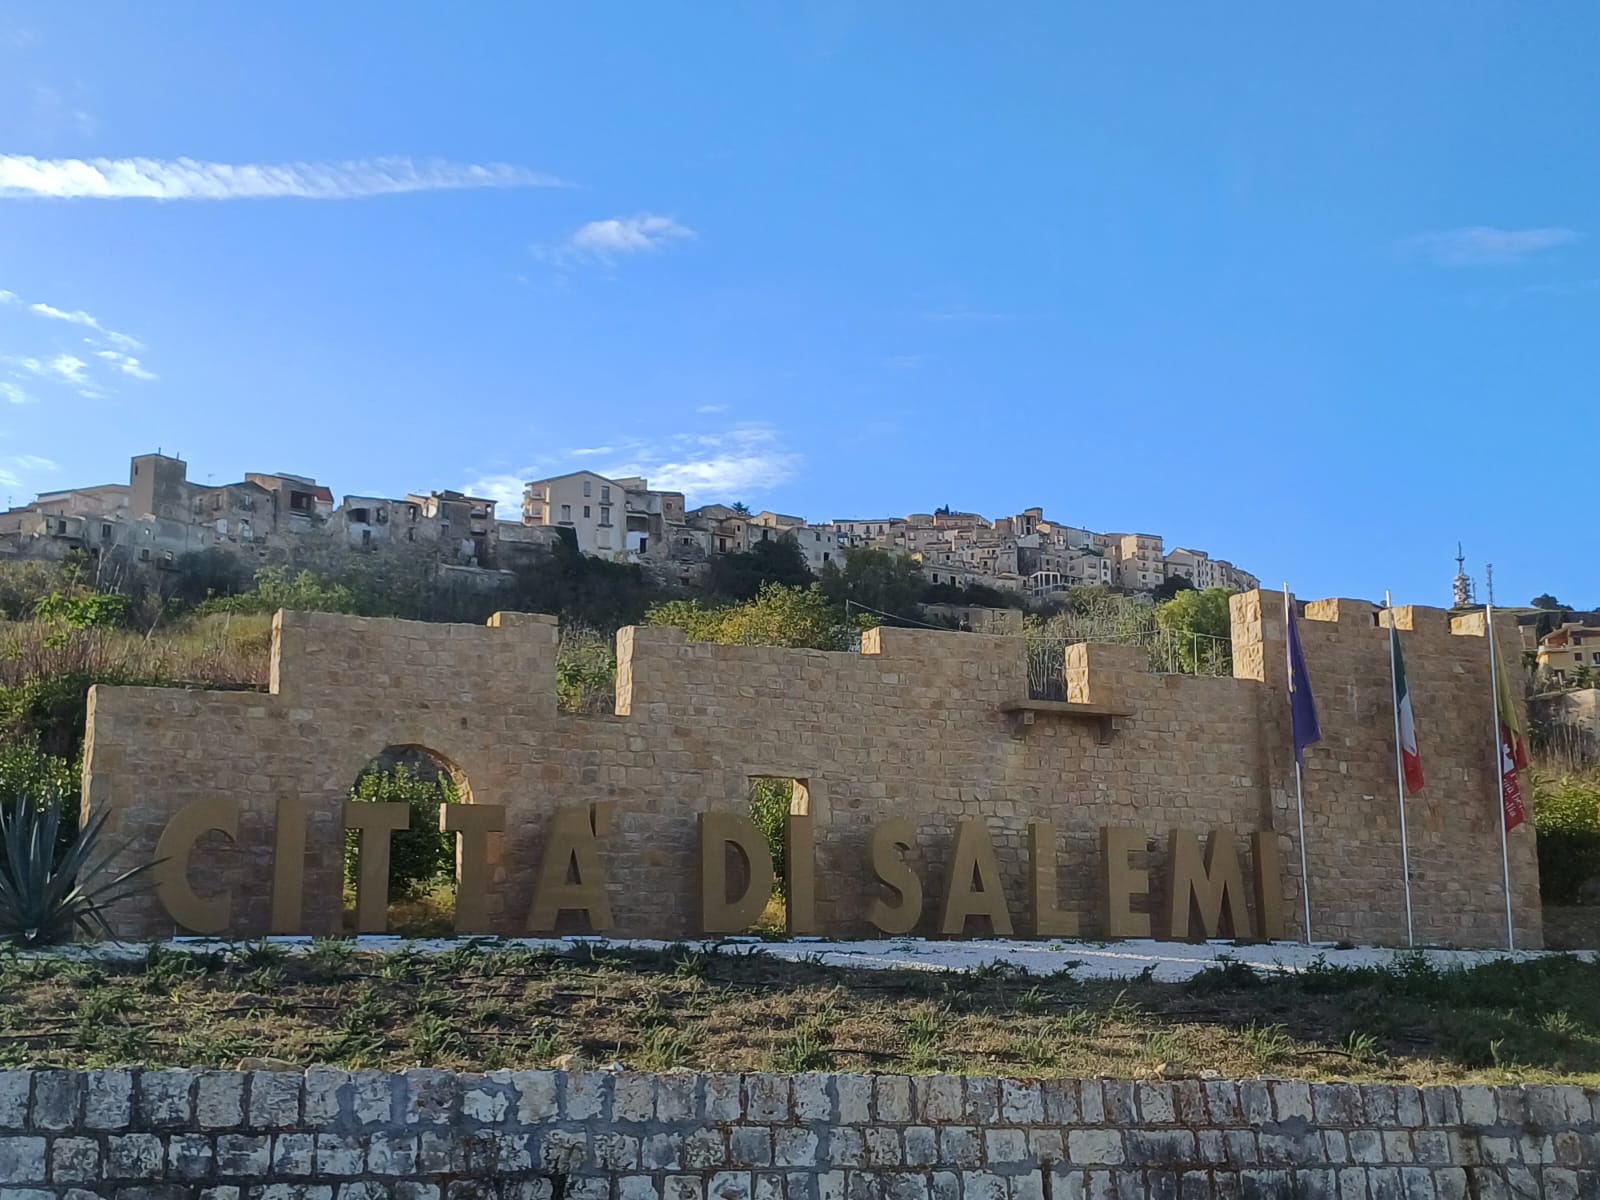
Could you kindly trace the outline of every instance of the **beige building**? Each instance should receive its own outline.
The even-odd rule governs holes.
[[[524,491],[523,518],[525,524],[572,529],[581,552],[607,558],[620,557],[626,549],[626,492],[621,483],[591,471],[580,471],[526,484]]]
[[[1115,585],[1129,591],[1150,591],[1161,585],[1166,577],[1162,540],[1159,536],[1135,533],[1108,536],[1116,538],[1112,548]]]
[[[1559,682],[1570,679],[1583,667],[1592,675],[1600,677],[1600,627],[1568,622],[1540,639],[1537,655],[1537,662],[1540,672],[1552,680]]]

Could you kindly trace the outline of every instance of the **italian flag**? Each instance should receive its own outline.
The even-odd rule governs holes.
[[[1390,633],[1398,733],[1406,793],[1410,794],[1420,791],[1425,784],[1418,751],[1412,703],[1406,677],[1397,629],[1391,624]]]

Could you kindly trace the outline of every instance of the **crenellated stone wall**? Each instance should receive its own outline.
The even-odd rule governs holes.
[[[1505,1196],[1587,1197],[1600,1194],[1600,1093],[1573,1086],[1504,1087],[1319,1084],[1258,1079],[1160,1082],[885,1075],[665,1074],[500,1071],[478,1076],[424,1068],[394,1074],[317,1069],[299,1072],[151,1071],[0,1071],[0,1196],[7,1200],[865,1200],[1048,1200],[1241,1197],[1466,1199]]]
[[[174,813],[219,796],[239,805],[236,835],[205,834],[188,856],[188,880],[199,896],[227,898],[226,935],[339,931],[344,798],[363,766],[388,747],[423,747],[447,762],[473,804],[505,806],[506,830],[490,836],[489,929],[522,934],[558,810],[581,809],[598,837],[616,935],[679,938],[700,934],[697,816],[746,809],[753,777],[803,780],[803,807],[814,823],[818,931],[839,937],[869,934],[868,905],[884,892],[869,866],[868,831],[891,817],[915,827],[907,860],[924,885],[920,933],[935,932],[957,822],[982,821],[992,841],[1016,933],[1029,935],[1029,823],[1055,825],[1059,906],[1078,911],[1084,937],[1106,931],[1099,831],[1105,826],[1138,830],[1154,893],[1134,901],[1162,936],[1167,836],[1174,830],[1231,834],[1248,877],[1256,872],[1251,835],[1270,835],[1291,936],[1301,931],[1300,878],[1281,595],[1253,591],[1233,598],[1234,678],[1152,675],[1135,647],[1078,644],[1067,649],[1068,704],[1029,704],[1023,640],[982,634],[883,628],[867,632],[860,654],[689,643],[681,629],[640,627],[619,632],[616,712],[582,716],[557,711],[555,619],[506,612],[482,628],[282,611],[275,620],[270,694],[96,686],[91,695],[84,771],[87,810],[110,805],[130,843],[124,862],[150,858]],[[1319,938],[1405,944],[1387,640],[1370,605],[1337,599],[1309,604],[1300,625],[1325,736],[1306,759],[1307,845],[1314,934]],[[1487,652],[1482,617],[1405,607],[1398,610],[1428,787],[1408,802],[1417,941],[1475,946],[1505,942]],[[1510,856],[1519,946],[1542,941],[1532,826],[1512,834]],[[180,928],[154,895],[125,902],[115,921],[124,936],[169,935]],[[300,923],[274,927],[274,870],[285,853],[296,860],[291,885]],[[566,917],[559,932],[582,932],[581,919]],[[975,917],[967,932],[991,932]]]

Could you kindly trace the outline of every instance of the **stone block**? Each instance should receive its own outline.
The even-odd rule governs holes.
[[[204,1180],[211,1176],[214,1165],[214,1151],[211,1139],[203,1134],[181,1134],[175,1133],[169,1136],[167,1143],[167,1175],[169,1179]]]
[[[710,1121],[725,1123],[739,1121],[742,1116],[742,1077],[736,1074],[715,1073],[704,1076],[703,1116]]]
[[[357,1125],[368,1127],[392,1124],[397,1091],[404,1097],[404,1080],[391,1073],[378,1071],[359,1071],[352,1074],[350,1089],[352,1116]],[[495,1072],[490,1074],[501,1087],[509,1090],[509,1072]]]
[[[59,1131],[71,1129],[77,1125],[81,1103],[83,1078],[77,1071],[43,1070],[34,1073],[31,1115],[31,1127],[38,1130]]]
[[[1464,1085],[1457,1090],[1463,1126],[1489,1127],[1497,1124],[1498,1114],[1495,1096],[1491,1088],[1481,1085]]]
[[[1231,1080],[1205,1081],[1202,1087],[1207,1109],[1207,1118],[1213,1123],[1226,1126],[1239,1124],[1243,1119],[1239,1085]]]
[[[86,1129],[100,1131],[119,1131],[129,1128],[132,1118],[133,1075],[131,1071],[114,1069],[84,1072],[84,1125]]]
[[[1007,1200],[1006,1176],[983,1171],[963,1171],[962,1176],[962,1189],[964,1200]]]
[[[0,1070],[0,1131],[19,1131],[25,1128],[31,1095],[33,1072],[24,1070]]]
[[[694,1119],[696,1106],[696,1076],[688,1073],[676,1073],[660,1076],[657,1081],[656,1103],[657,1107],[656,1119],[663,1122],[680,1122]],[[823,1078],[811,1075],[812,1079]]]
[[[270,1167],[273,1144],[272,1138],[264,1135],[236,1134],[222,1134],[217,1136],[215,1143],[216,1173],[223,1178],[238,1178],[250,1181],[266,1176]]]
[[[315,1135],[307,1133],[279,1133],[271,1137],[271,1169],[274,1176],[309,1177],[315,1172]],[[238,1172],[224,1172],[229,1175]]]
[[[930,1125],[936,1125],[960,1122],[964,1109],[964,1095],[963,1080],[958,1076],[938,1074],[917,1076],[912,1081],[917,1119]]]
[[[1360,1091],[1352,1085],[1334,1083],[1330,1084],[1315,1084],[1312,1088],[1312,1100],[1316,1123],[1324,1127],[1331,1126],[1347,1127],[1360,1124],[1364,1117],[1364,1107]]]
[[[202,1071],[197,1073],[194,1105],[195,1123],[200,1129],[211,1130],[238,1128],[244,1122],[245,1075],[232,1071]],[[92,1099],[93,1087],[91,1083],[89,1095]]]
[[[997,1080],[993,1078],[970,1076],[965,1079],[966,1107],[965,1120],[981,1127],[988,1127],[1000,1123],[999,1089]]]
[[[572,1072],[567,1075],[563,1111],[563,1117],[568,1120],[609,1120],[612,1076],[604,1072]],[[733,1076],[734,1086],[736,1089],[738,1076]]]
[[[1176,1114],[1172,1086],[1164,1083],[1139,1083],[1136,1089],[1136,1097],[1139,1119],[1144,1124],[1166,1125],[1176,1123]]]
[[[1037,1082],[1011,1079],[1002,1079],[1001,1084],[1001,1119],[1009,1124],[1024,1125],[1038,1124],[1044,1120],[1044,1109],[1041,1085]]]
[[[1284,1121],[1300,1118],[1309,1121],[1314,1119],[1310,1088],[1308,1084],[1296,1081],[1275,1081],[1270,1086],[1274,1103],[1274,1112],[1277,1120]]]
[[[78,1137],[61,1137],[54,1140],[50,1147],[50,1178],[53,1183],[99,1183],[101,1178],[101,1153],[98,1141],[92,1138]],[[7,1177],[0,1171],[0,1180]],[[209,1159],[209,1145],[206,1153]]]
[[[874,1077],[875,1120],[883,1124],[906,1125],[914,1119],[911,1079],[902,1075],[883,1075]]]
[[[985,1157],[988,1164],[992,1166],[1011,1165],[1027,1162],[1031,1156],[1025,1131],[1018,1129],[1002,1129],[984,1130]]]
[[[868,1076],[853,1074],[839,1074],[834,1077],[834,1087],[837,1103],[839,1122],[846,1125],[865,1125],[871,1122],[871,1105],[872,1079]]]
[[[977,1128],[965,1126],[946,1126],[939,1131],[941,1165],[953,1167],[974,1167],[982,1164],[982,1143]]]
[[[655,1116],[656,1077],[652,1074],[639,1072],[624,1072],[617,1075],[613,1081],[613,1119],[620,1122],[650,1122]]]
[[[683,1167],[690,1170],[716,1168],[727,1165],[727,1136],[724,1130],[713,1128],[701,1128],[693,1131],[685,1137],[682,1150]]]
[[[772,1131],[766,1128],[754,1127],[734,1127],[729,1131],[728,1156],[729,1165],[736,1167],[770,1166],[772,1162]]]
[[[1069,1079],[1047,1079],[1042,1084],[1046,1120],[1053,1124],[1068,1125],[1077,1123],[1081,1117],[1078,1100],[1078,1087],[1077,1082]]]
[[[159,1180],[164,1176],[165,1147],[160,1137],[152,1134],[131,1133],[109,1136],[106,1141],[105,1170],[106,1181],[136,1181]],[[265,1170],[266,1164],[263,1160],[261,1171]]]
[[[11,1183],[44,1183],[47,1178],[47,1143],[43,1137],[27,1136],[0,1137],[0,1181]]]
[[[616,1200],[662,1200],[661,1191],[653,1177],[647,1174],[623,1174],[616,1179]]]
[[[1068,1156],[1070,1161],[1076,1164],[1093,1165],[1115,1165],[1124,1162],[1124,1148],[1121,1134],[1115,1130],[1100,1130],[1074,1129],[1068,1133]]]
[[[897,1127],[881,1126],[868,1126],[863,1132],[865,1146],[866,1160],[869,1165],[880,1167],[899,1166],[903,1164],[903,1151],[900,1131]]]
[[[349,1072],[325,1066],[314,1066],[305,1071],[303,1087],[303,1121],[311,1127],[331,1127],[337,1125],[352,1077]]]
[[[663,1200],[704,1200],[704,1184],[700,1177],[689,1175],[667,1175],[663,1181]]]
[[[304,1077],[300,1074],[288,1072],[251,1072],[249,1081],[248,1121],[250,1126],[257,1129],[293,1129],[301,1122],[301,1097]]]
[[[1432,1127],[1453,1128],[1461,1125],[1461,1116],[1458,1090],[1451,1086],[1435,1086],[1423,1090],[1424,1113],[1427,1124]]]
[[[787,1122],[791,1117],[789,1077],[780,1074],[760,1073],[744,1075],[745,1105],[745,1120],[770,1124]]]
[[[362,1139],[354,1135],[318,1134],[316,1138],[316,1169],[318,1174],[324,1176],[358,1176],[364,1171],[365,1146]]]
[[[419,1138],[415,1135],[390,1132],[375,1132],[369,1139],[367,1151],[367,1170],[373,1174],[384,1176],[406,1176],[416,1172],[419,1154]]]
[[[752,1177],[749,1171],[725,1171],[713,1173],[706,1182],[706,1200],[752,1200]]]
[[[684,1135],[677,1133],[646,1134],[641,1140],[640,1147],[641,1167],[650,1170],[677,1170],[683,1166],[683,1155]]]
[[[819,1136],[814,1130],[802,1128],[780,1128],[773,1132],[773,1162],[776,1166],[813,1168],[819,1163]]]
[[[1257,1128],[1274,1120],[1272,1094],[1269,1083],[1261,1080],[1244,1080],[1239,1086],[1242,1115],[1245,1122]]]
[[[592,1138],[596,1162],[602,1169],[614,1172],[637,1170],[639,1165],[640,1147],[639,1139],[635,1136],[614,1131],[604,1132],[596,1131]]]

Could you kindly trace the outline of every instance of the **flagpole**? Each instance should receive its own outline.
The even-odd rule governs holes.
[[[1385,607],[1389,618],[1392,694],[1394,702],[1394,720],[1398,798],[1408,942],[1413,949],[1415,945],[1407,830],[1406,797],[1401,737],[1398,684],[1398,673],[1395,660],[1395,648],[1397,640],[1396,626],[1390,591],[1385,591]]]
[[[1515,948],[1505,803],[1505,741],[1500,706],[1499,668],[1492,621],[1493,608],[1492,602],[1486,605],[1486,636],[1488,640],[1491,676],[1490,684],[1493,695],[1494,722],[1495,772],[1498,787],[1499,807],[1497,817],[1500,833],[1506,913],[1508,952],[1514,952]]]
[[[1304,931],[1305,941],[1308,946],[1312,943],[1311,913],[1309,899],[1309,881],[1306,846],[1302,772],[1299,749],[1297,744],[1295,758],[1295,769],[1298,825],[1298,839],[1304,912]],[[1285,623],[1284,631],[1291,707],[1291,725],[1293,721],[1293,705],[1294,669],[1289,632],[1291,617],[1289,591],[1285,580],[1283,588]]]

